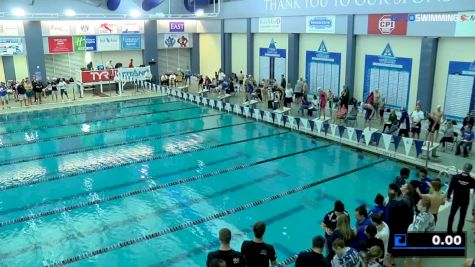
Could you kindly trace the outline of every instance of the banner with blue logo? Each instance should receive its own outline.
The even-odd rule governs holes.
[[[335,25],[336,17],[334,16],[307,16],[306,19],[306,32],[309,33],[335,33]]]
[[[327,48],[323,40],[320,45],[317,51],[306,51],[306,79],[310,86],[310,94],[316,94],[316,89],[320,87],[326,90],[331,89],[334,95],[339,95],[340,82],[341,60],[341,53],[328,52]]]
[[[259,75],[258,80],[267,79],[276,79],[279,83],[281,75],[286,75],[286,49],[278,49],[275,42],[273,38],[270,43],[268,48],[259,48]]]
[[[444,110],[445,116],[450,119],[461,120],[466,116],[467,112],[475,109],[475,61],[469,62],[450,61],[447,80]]]
[[[388,42],[381,55],[365,55],[365,72],[364,77],[363,100],[365,100],[371,91],[378,90],[380,94],[386,101],[386,106],[395,108],[399,108],[403,107],[407,109],[409,100],[410,86],[412,67],[412,58],[403,58],[395,56],[389,43]]]
[[[121,49],[130,50],[136,49],[140,49],[142,48],[141,43],[142,38],[141,35],[122,35],[121,38]]]

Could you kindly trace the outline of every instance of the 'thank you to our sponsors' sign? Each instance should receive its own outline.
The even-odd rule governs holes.
[[[259,32],[266,33],[280,33],[282,30],[282,18],[280,17],[271,17],[267,18],[259,18]]]
[[[122,35],[121,38],[121,49],[130,50],[137,49],[141,49],[141,35]]]
[[[306,32],[309,33],[335,33],[335,16],[307,16],[306,19]]]
[[[169,22],[169,31],[172,32],[185,32],[185,23],[183,22]]]

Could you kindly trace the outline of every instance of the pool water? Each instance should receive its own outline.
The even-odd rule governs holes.
[[[311,246],[311,237],[322,233],[320,226],[324,214],[332,208],[334,200],[341,199],[346,204],[354,222],[353,211],[359,205],[365,203],[371,206],[375,195],[384,191],[401,167],[400,163],[388,160],[261,122],[183,102],[171,97],[149,98],[7,115],[0,119],[0,239],[0,266],[59,266],[67,264],[79,266],[204,266],[208,252],[218,248],[217,233],[220,228],[229,227],[233,233],[232,247],[239,250],[243,240],[252,238],[252,225],[259,220],[267,222],[266,242],[275,245],[279,262]]]

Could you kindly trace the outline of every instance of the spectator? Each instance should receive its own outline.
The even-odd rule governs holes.
[[[238,75],[237,73],[237,79],[239,83],[238,91],[239,91],[243,90],[242,86],[243,88],[244,78],[243,72],[242,69]]]
[[[337,239],[333,242],[332,247],[333,251],[334,249],[335,255],[331,262],[332,266],[333,267],[359,267],[361,264],[361,259],[357,251],[353,248],[351,248],[346,245],[344,240],[340,239]]]
[[[375,236],[375,237],[379,239],[383,242],[385,254],[388,252],[388,248],[390,236],[390,229],[388,225],[383,221],[383,217],[379,214],[376,213],[371,216],[371,220],[372,224],[376,227],[377,232]]]
[[[355,240],[355,234],[353,230],[351,229],[349,221],[349,217],[345,214],[341,214],[337,216],[337,220],[336,227],[332,234],[330,238],[330,243],[333,244],[333,243],[336,239],[340,239],[344,240],[347,246],[355,246],[357,245],[353,244]],[[327,258],[330,262],[334,255],[334,251],[329,251]]]
[[[218,73],[218,85],[222,83],[226,77],[225,73],[221,70],[223,69],[220,69]]]
[[[383,250],[378,246],[373,246],[369,248],[367,254],[365,255],[364,260],[363,266],[368,267],[381,267],[383,266],[380,261],[380,259],[383,254],[384,250]]]
[[[383,132],[390,134],[394,133],[397,129],[399,125],[399,122],[396,113],[395,109],[392,109],[388,118],[388,119],[384,125],[383,130]],[[388,131],[385,130],[388,129]]]
[[[409,178],[410,174],[410,170],[407,168],[401,168],[400,173],[400,175],[395,178],[394,184],[396,184],[399,188],[403,186],[403,185],[407,183],[407,179]]]
[[[282,88],[286,89],[287,83],[285,77],[285,76],[286,75],[282,74],[280,85]]]
[[[276,264],[276,254],[275,250],[273,246],[264,242],[263,238],[266,228],[266,224],[263,222],[256,222],[253,227],[254,235],[254,240],[244,241],[241,248],[241,252],[247,264],[247,267],[260,267],[269,266],[269,262],[272,266]]]
[[[363,107],[364,107],[365,113],[365,127],[370,127],[370,122],[373,116],[374,116],[375,110],[374,106],[375,104],[375,96],[374,92],[370,92],[370,93],[367,98]]]
[[[328,267],[329,265],[322,253],[325,245],[325,241],[324,237],[320,236],[315,236],[312,241],[312,249],[309,251],[301,252],[298,256],[294,267]]]
[[[343,86],[343,90],[341,91],[340,100],[340,104],[341,106],[344,105],[347,107],[349,107],[349,98],[347,86],[345,86],[347,85]]]
[[[4,82],[1,82],[0,85],[0,101],[2,104],[2,109],[4,109],[3,105],[4,106],[8,105],[8,95],[7,89]]]
[[[448,120],[445,127],[444,136],[441,138],[440,143],[442,144],[443,150],[444,152],[446,148],[446,143],[453,143],[455,135],[453,127],[453,122],[450,120]]]
[[[63,97],[63,95],[66,95],[67,99],[69,100],[69,99],[66,86],[67,86],[66,81],[63,77],[61,80],[57,79],[59,80],[58,85],[59,90],[60,88],[60,93],[62,101],[64,100]]]
[[[372,214],[378,213],[379,214],[384,218],[385,207],[384,204],[384,196],[378,193],[374,199],[375,205],[369,212],[368,214],[368,218],[370,218]]]
[[[463,154],[464,158],[469,156],[469,152],[472,148],[473,140],[475,139],[475,135],[473,131],[473,125],[471,124],[467,124],[462,132],[462,140],[457,144],[456,149],[456,155],[460,155],[461,154],[461,150],[463,150]]]
[[[474,117],[470,115],[472,114],[469,112],[465,118],[464,118],[461,129],[461,131],[462,133],[465,127],[466,126],[470,124],[470,125],[474,125],[475,121],[474,122]]]
[[[409,208],[408,210],[409,214],[407,216],[411,218],[412,218],[414,214],[415,204],[415,191],[412,185],[410,184],[405,184],[401,186],[401,193],[400,200],[404,202]],[[419,199],[419,197],[417,197],[417,202]]]
[[[26,90],[25,86],[25,82],[23,79],[19,84],[17,88],[18,94],[18,98],[21,106],[23,106],[23,104],[24,103],[25,106],[28,106],[27,101]],[[23,101],[23,103],[21,102]]]
[[[113,66],[112,60],[109,60],[107,64],[106,65],[106,69],[114,69],[114,64]]]
[[[307,115],[312,114],[310,110],[311,110],[312,103],[308,101],[307,96],[304,95],[302,99],[299,111],[302,115],[303,117],[305,109],[307,109]]]
[[[376,246],[380,247],[382,251],[382,254],[378,260],[381,264],[384,260],[384,254],[385,248],[383,240],[380,239],[376,237],[377,233],[377,229],[375,225],[371,224],[367,226],[365,230],[366,240],[358,246],[358,250],[363,253],[363,254],[367,252],[371,247]]]
[[[33,88],[35,95],[36,100],[37,98],[37,103],[40,104],[42,103],[42,95],[44,87],[42,82],[38,80],[35,80],[33,84]]]
[[[26,91],[26,96],[28,100],[28,105],[32,105],[33,89],[33,87],[28,77],[25,80],[24,87]]]
[[[307,110],[308,110],[307,114],[309,117],[313,116],[313,112],[318,110],[319,105],[319,101],[316,94],[315,95],[314,93],[313,98],[310,103],[310,105]],[[303,110],[302,111],[303,113]]]
[[[323,221],[321,225],[322,228],[325,232],[325,238],[327,242],[327,253],[330,253],[329,254],[333,252],[332,248],[332,244],[330,241],[332,234],[336,227],[338,215],[343,214],[345,214],[348,218],[349,220],[349,214],[348,213],[345,209],[343,202],[339,200],[335,201],[333,210],[327,213],[324,217]]]
[[[405,108],[402,108],[401,112],[401,117],[399,120],[399,131],[398,136],[409,137],[410,121],[409,116]]]
[[[419,172],[419,180],[412,180],[411,183],[416,190],[419,189],[422,195],[423,194],[428,194],[430,189],[430,184],[432,181],[427,175],[428,173],[426,169],[420,169]],[[419,199],[417,197],[415,203],[417,203]]]
[[[429,212],[434,216],[434,220],[435,224],[437,221],[437,217],[440,206],[444,204],[445,202],[445,194],[441,193],[440,191],[441,187],[441,183],[440,179],[435,179],[435,180],[431,182],[431,187],[433,190],[431,194],[421,194],[420,190],[418,189],[417,188],[417,193],[419,194],[422,199],[426,199],[430,201],[430,207]]]
[[[285,88],[285,97],[284,106],[290,108],[291,106],[292,101],[293,97],[293,90],[290,85],[287,87],[282,87]],[[283,76],[283,78],[285,82],[285,78]]]
[[[408,232],[427,232],[435,230],[435,224],[433,215],[429,211],[430,205],[430,201],[427,199],[422,199],[417,203],[417,208],[419,212],[415,218],[413,223],[408,227]],[[411,259],[406,259],[406,266],[410,266],[410,263],[414,263],[418,266],[422,266],[422,259],[416,257]]]
[[[450,213],[448,219],[448,223],[447,230],[450,234],[452,232],[452,228],[453,222],[456,212],[460,209],[460,214],[458,228],[457,228],[459,233],[463,232],[464,223],[470,199],[470,189],[475,188],[475,179],[469,175],[472,170],[472,164],[466,163],[461,174],[454,175],[451,180],[447,193],[447,200],[451,201],[453,192],[453,201],[451,207]]]
[[[133,59],[130,59],[128,66],[130,68],[134,68],[134,64]]]
[[[355,231],[356,236],[358,243],[365,242],[367,237],[366,238],[365,230],[368,225],[371,225],[371,221],[368,217],[368,213],[365,205],[361,205],[355,209],[356,226]]]
[[[412,138],[416,138],[419,139],[420,137],[421,127],[421,123],[423,119],[424,121],[424,113],[421,109],[422,107],[420,103],[418,103],[416,104],[416,108],[411,114],[411,126]]]
[[[208,254],[206,266],[209,266],[212,259],[217,258],[224,260],[226,262],[226,266],[244,267],[245,265],[243,257],[241,253],[234,250],[230,248],[231,235],[231,231],[226,228],[222,228],[219,232],[219,240],[221,245],[217,251],[211,252]]]
[[[294,90],[295,96],[295,102],[298,104],[302,103],[301,102],[301,100],[304,94],[303,95],[303,91],[304,83],[303,78],[301,78],[296,82]]]
[[[192,73],[189,67],[190,66],[188,66],[184,73],[185,81],[185,85],[191,85],[191,79]]]

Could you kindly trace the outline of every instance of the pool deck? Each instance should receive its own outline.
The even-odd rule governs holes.
[[[126,91],[120,96],[112,92],[106,97],[95,96],[89,92],[85,93],[84,98],[77,98],[73,101],[55,102],[49,97],[40,105],[34,105],[27,107],[20,107],[19,102],[11,101],[9,103],[10,108],[0,109],[0,115],[19,112],[39,110],[72,106],[107,102],[141,98],[147,98],[161,95],[160,92],[145,90],[138,91],[130,89]],[[454,166],[460,170],[466,162],[475,162],[475,153],[472,153],[469,158],[465,158],[457,156],[450,150],[446,152],[438,150],[438,156],[435,160],[437,165]],[[424,266],[438,267],[459,266],[463,266],[464,260],[459,258],[430,258],[425,261]],[[467,231],[467,258],[475,258],[475,225],[467,221],[464,230]],[[447,219],[450,208],[450,204],[446,204],[439,212],[439,220],[436,231],[445,231],[447,224]],[[230,103],[242,105],[244,101],[244,92],[239,92],[228,99]],[[358,114],[357,124],[353,127],[363,129],[364,127],[364,120],[361,114]],[[298,114],[298,106],[293,104],[292,109],[288,114],[296,117],[303,117]],[[267,110],[267,103],[256,103],[256,108],[263,110]],[[198,95],[197,85],[193,85],[189,88],[191,93]],[[208,98],[217,99],[217,94],[208,93]],[[398,260],[395,266],[404,266],[402,260]],[[473,219],[468,209],[467,220]],[[372,127],[383,128],[378,124],[374,123]],[[454,223],[455,229],[458,219],[458,213]],[[422,132],[420,136],[425,136],[426,132]],[[422,161],[413,161],[417,164]],[[330,123],[336,123],[331,120]],[[378,153],[376,150],[372,152]]]

